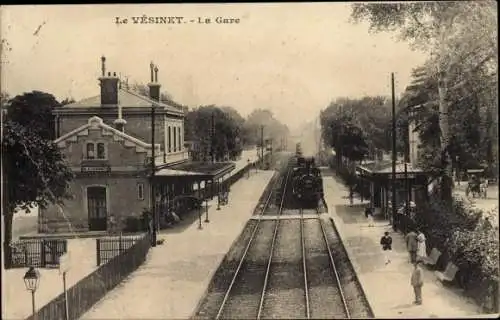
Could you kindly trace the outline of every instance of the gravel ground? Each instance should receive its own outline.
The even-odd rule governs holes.
[[[228,319],[242,319],[256,318],[262,290],[264,278],[268,260],[273,233],[276,221],[272,220],[268,221],[261,221],[257,232],[240,271],[232,288],[230,295],[225,304],[221,318]]]
[[[336,230],[334,230],[333,225],[329,222],[323,222],[330,247],[340,280],[351,318],[359,318],[364,319],[373,317],[366,298],[357,278],[353,267],[347,255],[347,253],[341,242]]]
[[[239,237],[233,244],[219,267],[214,275],[206,293],[196,311],[194,318],[197,319],[206,319],[215,317],[222,302],[225,294],[235,273],[252,233],[259,221],[254,220],[249,220]]]
[[[310,317],[314,319],[330,319],[345,318],[346,316],[335,276],[332,269],[330,259],[325,241],[323,236],[319,219],[308,219],[304,221],[304,227],[306,254],[306,263],[309,293],[310,313]]]
[[[261,214],[263,209],[264,209],[270,194],[273,190],[279,176],[275,173],[269,182],[259,199],[258,203],[255,208],[254,211],[253,215],[259,215]]]
[[[301,234],[300,231],[300,220],[281,220],[279,226],[270,271],[267,288],[264,299],[262,314],[262,318],[267,319],[277,318],[282,319],[294,319],[305,318],[306,314],[305,299],[305,287],[302,264]]]

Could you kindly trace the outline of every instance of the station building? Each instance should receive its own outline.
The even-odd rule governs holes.
[[[115,72],[106,72],[106,58],[101,57],[102,73],[99,79],[100,91],[99,95],[54,109],[56,125],[56,142],[75,176],[70,185],[71,198],[64,200],[63,204],[48,207],[39,211],[38,232],[45,233],[94,231],[109,231],[111,215],[120,222],[129,217],[140,218],[144,210],[152,207],[152,200],[160,213],[167,210],[174,199],[182,195],[193,195],[199,198],[213,197],[220,189],[221,179],[235,168],[234,163],[204,163],[191,161],[184,145],[184,113],[181,106],[160,102],[160,85],[157,80],[158,76],[158,68],[150,64],[151,80],[149,84],[149,98],[132,91],[117,77]],[[153,154],[155,173],[152,179],[152,164]]]

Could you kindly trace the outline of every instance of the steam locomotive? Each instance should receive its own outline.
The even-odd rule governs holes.
[[[291,178],[292,186],[292,193],[297,202],[303,207],[311,207],[315,208],[323,197],[323,183],[320,170],[315,164],[315,160],[314,157],[305,157],[296,153],[296,158],[297,160],[296,165],[293,169]]]

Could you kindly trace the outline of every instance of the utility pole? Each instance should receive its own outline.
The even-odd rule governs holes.
[[[396,212],[397,214],[396,201],[396,162],[397,158],[396,151],[396,120],[395,97],[394,74],[395,73],[391,73],[391,80],[392,102],[392,201],[391,199],[392,205],[392,214],[393,228],[395,232],[397,229]]]
[[[409,214],[410,210],[410,194],[411,194],[408,174],[408,170],[409,154],[409,133],[408,128],[407,126],[406,130],[404,142],[404,175],[405,181],[406,197],[406,201],[405,206],[406,214]]]
[[[215,150],[214,145],[215,129],[215,125],[214,112],[212,112],[211,119],[211,151],[212,163],[216,162],[215,161]]]
[[[264,140],[263,136],[264,132],[264,127],[265,126],[261,125],[261,166],[262,166],[264,159]]]
[[[151,109],[151,139],[152,149],[151,153],[152,157],[151,162],[151,186],[150,190],[152,218],[153,222],[152,229],[152,247],[156,246],[157,219],[156,216],[156,191],[154,187],[155,177],[155,107],[154,102]]]

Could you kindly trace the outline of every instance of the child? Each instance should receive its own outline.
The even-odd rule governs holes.
[[[381,237],[380,244],[382,245],[382,249],[384,253],[385,263],[386,265],[391,262],[390,258],[390,254],[392,251],[392,237],[388,234],[390,233],[386,231],[384,234],[385,235]]]

